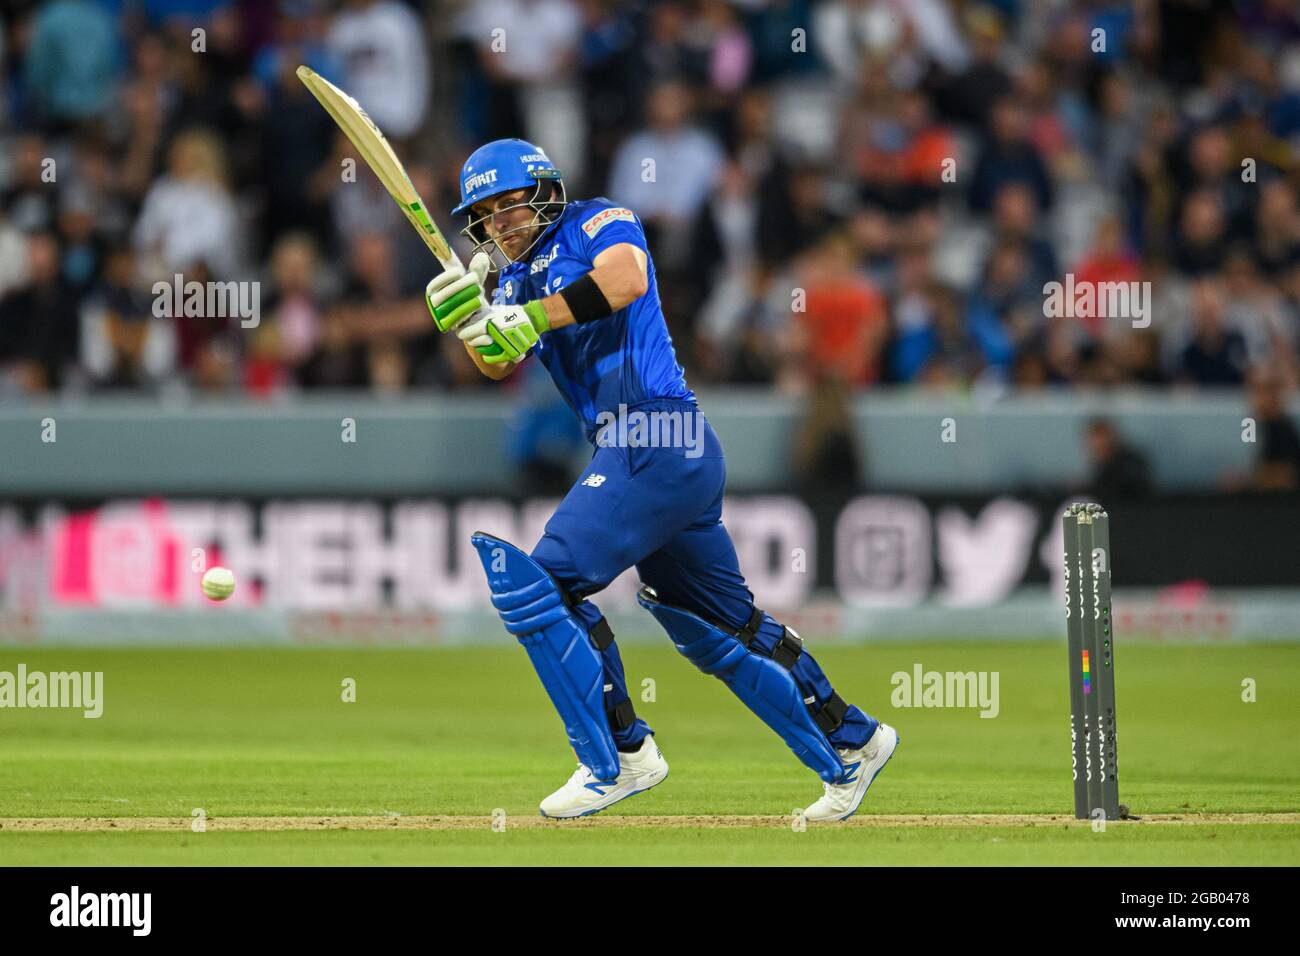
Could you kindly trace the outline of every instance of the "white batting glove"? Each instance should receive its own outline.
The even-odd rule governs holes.
[[[486,253],[480,252],[471,259],[468,270],[447,270],[430,280],[426,287],[425,299],[438,331],[443,332],[455,329],[476,313],[489,307],[484,291],[485,278],[490,266],[490,259]]]

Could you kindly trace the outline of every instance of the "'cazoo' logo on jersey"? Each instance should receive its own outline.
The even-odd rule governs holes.
[[[619,207],[601,210],[582,224],[582,228],[588,237],[592,237],[602,228],[611,222],[620,220],[635,221],[635,217],[630,209]]]

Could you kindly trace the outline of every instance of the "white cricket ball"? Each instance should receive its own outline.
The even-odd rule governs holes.
[[[207,570],[202,577],[201,584],[202,591],[208,598],[219,601],[229,598],[235,590],[235,578],[232,571],[223,567],[214,567]]]

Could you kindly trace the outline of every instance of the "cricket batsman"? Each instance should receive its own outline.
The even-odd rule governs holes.
[[[605,199],[569,202],[561,175],[539,146],[507,138],[480,147],[464,164],[455,216],[468,216],[464,233],[476,246],[467,270],[447,270],[428,283],[425,296],[438,330],[457,334],[482,374],[501,380],[531,353],[536,353],[596,447],[589,466],[557,508],[531,554],[485,532],[472,535],[499,615],[526,650],[565,727],[580,764],[566,783],[539,804],[543,816],[562,818],[589,815],[663,782],[669,769],[650,727],[634,710],[612,630],[591,598],[631,566],[642,582],[637,601],[657,619],[683,656],[721,681],[824,782],[824,794],[804,812],[809,821],[842,820],[853,814],[899,742],[896,730],[841,699],[796,632],[755,606],[721,515],[725,482],[724,452],[685,381],[665,322],[645,235],[636,214]],[[626,425],[632,419],[672,424],[669,434],[699,441],[659,441],[664,433]],[[500,270],[490,304],[485,295],[487,273]]]

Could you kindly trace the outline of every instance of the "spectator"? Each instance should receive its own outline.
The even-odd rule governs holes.
[[[1160,103],[1152,109],[1133,156],[1124,174],[1121,187],[1127,210],[1127,224],[1131,244],[1146,255],[1168,255],[1175,230],[1176,209],[1172,173],[1177,133],[1177,118],[1172,104]]]
[[[874,71],[889,78],[891,84],[904,89],[911,89],[936,65],[951,73],[962,72],[969,64],[969,50],[954,21],[949,6],[940,0],[914,0],[906,4],[896,5],[885,0],[825,0],[814,9],[812,32],[817,35],[822,56],[845,88],[857,87],[866,73]]]
[[[4,297],[8,292],[25,284],[27,280],[27,267],[26,240],[23,233],[7,220],[0,210],[0,298]]]
[[[755,229],[758,205],[753,181],[739,163],[727,163],[718,186],[701,210],[692,231],[690,261],[698,263],[709,263],[713,266],[698,268],[695,282],[686,281],[693,312],[700,312],[701,335],[713,340],[705,345],[720,346],[730,341],[741,317],[752,306],[755,263]]]
[[[573,0],[482,0],[471,5],[461,24],[461,31],[476,47],[478,67],[487,81],[486,125],[481,134],[486,139],[520,136],[544,144],[553,161],[570,175],[578,176],[585,147],[581,125],[570,121],[580,107],[576,82],[581,15]]]
[[[1069,83],[1060,84],[1052,63],[1045,57],[1040,57],[1025,65],[1015,80],[1016,93],[1021,97],[1028,116],[1028,139],[1056,176],[1073,178],[1078,176],[1081,161],[1080,148],[1086,141],[1091,118],[1086,108],[1076,100]]]
[[[342,311],[326,314],[322,326],[322,333],[316,347],[306,361],[299,366],[297,378],[299,384],[308,388],[364,388],[368,382],[365,350],[353,337],[347,317]]]
[[[155,387],[172,366],[174,339],[169,317],[161,319],[151,316],[151,302],[135,284],[135,262],[128,247],[109,250],[106,256],[102,281],[91,298],[91,304],[83,318],[83,351],[86,366],[97,386],[106,389],[143,389]]]
[[[836,216],[829,207],[825,191],[828,170],[813,166],[790,167],[778,159],[768,170],[758,186],[757,245],[761,261],[769,268],[779,269],[800,251],[807,249],[835,223]]]
[[[588,153],[584,166],[588,182],[607,182],[609,168],[618,145],[632,125],[639,102],[638,87],[645,75],[637,66],[638,35],[629,12],[619,6],[598,0],[582,0],[583,27],[578,46],[579,69],[588,125],[587,147]]]
[[[1253,475],[1253,488],[1262,491],[1295,491],[1300,489],[1300,432],[1284,411],[1284,391],[1279,380],[1271,375],[1258,375],[1251,384],[1250,395],[1253,415],[1256,422],[1259,453]]]
[[[351,248],[350,274],[340,300],[333,311],[344,318],[350,342],[364,346],[367,371],[371,384],[385,391],[396,391],[408,386],[417,367],[437,361],[439,336],[432,330],[426,306],[420,298],[406,295],[401,286],[390,239],[383,233],[369,233],[356,237]]]
[[[400,140],[415,133],[425,116],[430,90],[429,64],[421,24],[409,7],[393,0],[346,0],[328,32],[328,49],[333,61],[341,66],[344,86],[366,109],[375,122],[390,137]],[[523,40],[526,31],[520,29],[518,39]]]
[[[1230,249],[1226,255],[1222,278],[1226,301],[1225,313],[1227,325],[1241,331],[1246,342],[1248,362],[1253,366],[1263,366],[1276,355],[1282,355],[1295,350],[1297,328],[1288,322],[1288,316],[1277,288],[1262,281],[1249,248],[1245,243],[1239,243]]]
[[[801,258],[796,274],[799,286],[806,294],[805,309],[795,310],[790,357],[799,380],[816,383],[825,377],[837,378],[852,390],[878,381],[882,371],[882,355],[888,331],[885,303],[879,291],[855,269],[850,243],[844,233],[832,233]]]
[[[728,0],[702,0],[700,17],[701,35],[705,38],[707,57],[707,83],[710,94],[710,104],[726,110],[731,104],[730,98],[741,92],[749,77],[753,59],[753,51],[749,35],[744,26],[739,13]]]
[[[329,61],[322,50],[315,53],[304,37],[301,48],[290,45],[263,61],[267,105],[262,130],[261,177],[266,189],[263,247],[269,250],[284,233],[304,229],[322,246],[329,247],[331,238],[327,199],[342,180],[342,170],[332,154],[337,134],[335,125],[294,73],[298,61],[323,66]],[[366,175],[358,169],[358,179]]]
[[[1300,215],[1297,211],[1295,187],[1286,179],[1274,178],[1260,185],[1260,198],[1253,238],[1253,254],[1261,272],[1270,277],[1276,277],[1300,262]]]
[[[106,109],[114,93],[120,67],[119,27],[105,5],[84,0],[53,0],[41,7],[34,19],[25,61],[25,79],[38,116],[52,131],[98,116]]]
[[[54,228],[57,214],[57,185],[57,166],[53,165],[47,141],[35,134],[19,136],[13,143],[12,169],[9,182],[0,194],[0,208],[13,226],[26,233]]]
[[[1043,321],[1040,289],[1031,284],[1029,259],[1023,243],[1013,241],[996,246],[991,255],[983,280],[970,298],[966,312],[966,327],[983,360],[984,367],[999,376],[1009,372],[1019,343],[1028,343],[1041,332]]]
[[[990,134],[978,157],[970,182],[969,203],[973,211],[983,213],[991,209],[995,195],[1006,184],[1015,182],[1024,183],[1032,190],[1040,212],[1048,210],[1053,202],[1053,190],[1046,166],[1037,150],[1028,138],[1028,115],[1022,103],[1008,96],[998,101],[992,108]]]
[[[310,187],[310,197],[328,202],[333,226],[332,235],[338,247],[333,250],[336,254],[347,254],[362,236],[377,233],[392,236],[400,229],[409,228],[399,208],[392,202],[380,181],[366,170],[364,161],[341,132],[334,131],[334,155],[317,170]],[[344,162],[350,160],[356,177],[343,180],[340,174]]]
[[[1207,194],[1214,199],[1223,218],[1223,232],[1231,238],[1244,238],[1249,235],[1249,226],[1258,190],[1257,184],[1244,182],[1232,141],[1227,129],[1221,125],[1209,125],[1192,133],[1187,145],[1184,162],[1179,165],[1182,195],[1189,196],[1196,193]]]
[[[202,391],[223,392],[233,389],[240,381],[239,346],[234,327],[235,317],[208,313],[205,308],[195,315],[186,310],[184,300],[172,303],[171,317],[177,346],[178,365],[192,386]],[[182,271],[186,285],[192,282],[202,287],[215,278],[206,261],[200,259],[184,264]]]
[[[1189,277],[1201,277],[1221,269],[1225,251],[1224,244],[1227,237],[1227,224],[1221,204],[1213,191],[1203,190],[1190,195],[1183,207],[1178,234],[1173,244],[1175,268]]]
[[[292,234],[281,239],[272,251],[271,259],[272,293],[263,304],[263,309],[279,332],[279,359],[290,368],[298,366],[314,352],[322,334],[324,308],[317,291],[316,272],[318,266],[316,246],[310,238],[302,234]]]
[[[1092,470],[1086,489],[1107,505],[1118,500],[1131,500],[1149,497],[1152,489],[1149,466],[1144,456],[1123,441],[1110,421],[1098,417],[1088,423],[1086,432],[1088,455]]]
[[[1149,117],[1140,100],[1140,93],[1132,76],[1125,72],[1113,70],[1102,76],[1099,100],[1100,114],[1089,149],[1098,164],[1100,182],[1109,190],[1119,190],[1124,184],[1127,171],[1141,145]]]
[[[609,192],[613,200],[627,204],[652,231],[658,231],[666,241],[655,247],[671,254],[671,239],[692,220],[707,197],[723,167],[724,158],[720,145],[713,135],[691,124],[691,95],[686,87],[678,83],[666,83],[650,93],[648,104],[649,127],[629,137],[616,156],[611,173]]]
[[[121,157],[120,188],[131,198],[139,200],[148,189],[166,145],[166,137],[171,135],[181,94],[173,64],[178,57],[168,39],[160,35],[145,33],[135,47],[133,76],[123,88],[122,113],[118,129],[114,130],[114,140]]]
[[[1118,217],[1111,215],[1099,221],[1093,246],[1074,270],[1076,286],[1087,284],[1093,288],[1100,288],[1103,283],[1126,283],[1139,281],[1140,272],[1138,260],[1124,247],[1122,229]],[[1119,327],[1117,322],[1133,318],[1129,316],[1102,316],[1099,307],[1091,314],[1080,319],[1093,339],[1105,339]]]
[[[890,346],[890,373],[893,381],[906,382],[917,380],[942,357],[944,343],[941,336],[939,309],[930,292],[928,250],[912,246],[900,253],[897,286],[894,293],[891,311],[894,333]]]
[[[973,45],[972,61],[966,70],[948,72],[938,86],[941,113],[976,127],[988,126],[990,107],[1011,92],[1013,85],[1012,77],[1003,63],[1005,27],[998,13],[987,5],[976,5],[967,10],[965,26],[968,36]]]
[[[809,39],[809,29],[815,6],[812,0],[780,0],[780,2],[765,3],[753,11],[749,18],[750,31],[753,38],[755,77],[760,83],[778,79],[804,77],[815,73],[821,69],[820,57],[808,54],[815,50],[816,39]],[[805,41],[802,47],[791,39],[801,36]]]
[[[1244,382],[1246,365],[1246,343],[1240,332],[1225,326],[1223,290],[1217,282],[1206,280],[1198,283],[1193,294],[1193,323],[1191,340],[1183,350],[1178,376],[1181,381],[1204,386],[1240,385]]]
[[[80,335],[77,299],[61,276],[60,247],[56,236],[48,231],[31,234],[27,241],[28,283],[0,299],[0,375],[13,381],[21,391],[42,392],[58,388],[63,380],[66,366],[78,356]]]
[[[932,122],[927,98],[918,91],[898,96],[884,84],[881,76],[870,71],[864,76],[857,104],[847,112],[842,124],[841,154],[853,157],[861,184],[859,194],[864,202],[892,212],[909,212],[937,198],[945,160],[955,155],[954,146],[943,129]]]
[[[81,298],[95,285],[101,273],[107,244],[97,230],[97,220],[89,192],[83,188],[71,187],[65,190],[58,221],[58,231],[62,242],[63,252],[61,267],[64,279],[77,297]]]
[[[824,503],[833,508],[838,504],[842,504],[862,486],[862,471],[858,443],[854,434],[850,412],[850,393],[844,381],[836,377],[826,377],[818,382],[809,400],[797,433],[792,465],[795,481],[805,499]]]
[[[1024,182],[1010,182],[997,189],[993,202],[994,246],[1010,243],[1017,244],[1023,248],[1028,261],[1028,272],[1025,281],[1028,286],[1041,290],[1045,284],[1060,278],[1055,250],[1046,236],[1041,214],[1032,188]]]
[[[192,262],[202,261],[210,272],[221,278],[232,276],[236,270],[239,241],[236,212],[227,181],[224,152],[216,137],[207,130],[192,130],[178,136],[169,151],[168,174],[157,181],[147,194],[134,231],[134,239],[146,280],[167,279]]]

